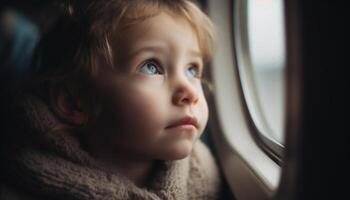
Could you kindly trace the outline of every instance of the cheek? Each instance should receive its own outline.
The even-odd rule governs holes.
[[[200,91],[199,94],[199,99],[200,97],[198,104],[196,112],[198,118],[199,118],[202,130],[200,131],[203,131],[208,121],[209,113],[208,105],[203,91],[202,85],[199,84],[197,87],[198,91]]]
[[[145,87],[141,85],[130,87],[133,85],[129,85],[129,87],[124,87],[123,89],[115,90],[114,89],[115,93],[109,98],[109,102],[105,104],[105,108],[104,109],[108,114],[111,127],[122,132],[127,132],[127,134],[133,134],[134,136],[141,135],[141,132],[149,133],[154,132],[163,126],[165,117],[165,113],[166,109],[162,105],[164,95],[160,95],[158,90],[150,89],[149,87]]]
[[[204,97],[204,95],[201,101],[199,110],[200,114],[199,113],[200,117],[200,121],[202,128],[201,132],[202,131],[203,131],[208,121],[209,113],[208,105]]]
[[[131,121],[133,123],[126,123],[132,125],[132,127],[129,127],[138,131],[144,131],[148,132],[154,130],[156,130],[162,126],[162,119],[164,119],[164,113],[161,112],[162,109],[159,109],[159,105],[157,103],[159,99],[145,95],[140,94],[138,97],[127,99],[127,103],[124,108],[125,108],[123,112],[125,120]]]

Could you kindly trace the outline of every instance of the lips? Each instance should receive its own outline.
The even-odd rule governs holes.
[[[198,128],[198,121],[196,117],[188,116],[185,117],[177,121],[166,127],[166,128],[170,129],[171,128],[181,127],[190,126],[195,126],[193,127]]]

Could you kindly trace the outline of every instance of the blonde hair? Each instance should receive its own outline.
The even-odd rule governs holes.
[[[31,85],[39,89],[42,95],[44,90],[45,96],[50,93],[49,91],[62,88],[69,83],[75,85],[76,89],[88,96],[93,96],[90,91],[91,83],[91,78],[98,69],[102,58],[110,66],[114,67],[113,49],[110,42],[113,38],[122,36],[125,29],[162,12],[166,12],[173,15],[182,17],[189,22],[197,37],[204,62],[209,61],[212,55],[213,49],[213,27],[209,18],[192,2],[188,0],[84,0],[72,0],[64,5],[65,13],[57,22],[49,32],[44,36],[38,49],[36,62],[31,79]],[[119,44],[113,44],[116,48]]]

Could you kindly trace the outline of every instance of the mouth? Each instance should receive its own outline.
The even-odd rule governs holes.
[[[199,126],[197,118],[192,116],[187,116],[183,118],[182,118],[179,120],[173,123],[166,127],[166,129],[177,128],[196,128],[196,130]]]

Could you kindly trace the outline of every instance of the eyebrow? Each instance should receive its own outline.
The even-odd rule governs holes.
[[[127,57],[131,58],[132,57],[139,54],[141,52],[159,52],[166,49],[166,46],[162,44],[158,43],[160,44],[151,43],[153,44],[148,44],[144,45],[136,50],[128,54]],[[189,49],[189,55],[191,55],[191,57],[198,57],[202,59],[203,57],[201,52],[193,49]]]
[[[145,45],[141,47],[134,51],[129,54],[128,53],[128,57],[135,57],[133,56],[137,55],[142,52],[159,52],[165,49],[166,48],[162,45]]]
[[[192,57],[198,57],[203,58],[203,56],[201,52],[191,49],[190,48],[189,53]]]

